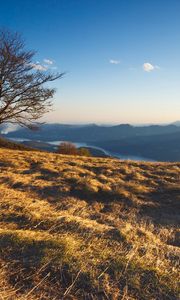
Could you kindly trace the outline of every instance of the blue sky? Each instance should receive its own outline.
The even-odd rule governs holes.
[[[38,50],[34,62],[49,69],[67,72],[63,79],[53,84],[58,89],[54,101],[54,111],[45,117],[45,121],[68,123],[87,123],[91,122],[102,123],[153,123],[170,122],[180,119],[180,0],[174,0],[46,0],[15,0],[0,1],[0,27],[4,27],[21,32],[26,41],[27,48]]]

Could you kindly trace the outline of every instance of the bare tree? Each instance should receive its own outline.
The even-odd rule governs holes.
[[[52,99],[55,92],[54,88],[48,88],[46,84],[62,77],[64,73],[58,73],[54,74],[44,70],[41,66],[34,64],[33,59],[35,52],[26,50],[24,43],[19,34],[5,30],[1,30],[0,33],[0,124],[6,122],[17,124],[31,128],[38,124],[37,120],[43,116],[46,112],[50,111],[52,103]]]

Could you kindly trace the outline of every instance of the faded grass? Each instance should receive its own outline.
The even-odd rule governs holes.
[[[179,230],[178,232],[180,189],[180,163],[144,163],[128,162],[111,159],[89,158],[66,156],[48,153],[5,150],[0,149],[0,283],[0,298],[7,300],[27,299],[31,300],[62,299],[109,299],[113,300],[122,299],[178,299]]]

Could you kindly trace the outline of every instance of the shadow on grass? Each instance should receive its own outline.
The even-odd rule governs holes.
[[[175,300],[177,299],[177,295],[167,283],[166,279],[157,274],[157,272],[153,269],[144,268],[137,264],[132,261],[127,262],[124,257],[119,257],[113,260],[112,260],[111,264],[106,272],[117,282],[118,282],[120,291],[122,291],[126,288],[130,293],[134,297],[131,299],[145,300],[149,299]],[[117,299],[124,299],[123,297]]]
[[[43,179],[48,181],[49,180],[51,181],[53,176],[53,178],[55,178],[59,176],[59,173],[55,171],[50,170],[46,168],[44,168],[42,167],[42,163],[40,162],[32,162],[31,161],[30,166],[28,170],[25,170],[21,173],[24,174],[31,174],[40,173],[42,174],[38,176],[38,179]]]
[[[64,243],[57,244],[56,242],[43,240],[41,241],[27,239],[23,239],[14,233],[6,233],[0,235],[0,257],[8,266],[8,281],[10,285],[16,288],[21,296],[24,294],[25,296],[35,288],[36,290],[36,299],[75,299],[73,298],[63,297],[65,292],[71,285],[78,272],[79,272],[79,276],[77,278],[76,286],[72,287],[82,296],[85,290],[90,295],[93,290],[95,295],[99,294],[97,290],[93,288],[93,284],[89,273],[79,271],[79,267],[76,262],[73,268],[73,263],[72,259],[65,258],[68,254],[68,246]],[[48,297],[42,297],[43,293],[47,294],[48,291]],[[39,285],[40,281],[42,285]],[[92,299],[91,297],[86,299]]]
[[[0,222],[3,222],[1,221],[8,223],[14,223],[18,224],[19,229],[20,228],[23,228],[29,224],[31,223],[31,221],[28,216],[27,216],[23,214],[20,215],[14,212],[8,212],[8,214],[4,214],[4,213],[0,215]]]
[[[54,241],[44,240],[34,240],[26,238],[22,238],[15,233],[5,233],[0,235],[0,257],[4,262],[8,264],[8,279],[10,284],[18,289],[21,293],[25,293],[32,289],[36,284],[36,280],[40,281],[42,277],[46,276],[49,272],[48,278],[52,278],[56,277],[56,280],[60,280],[60,274],[58,270],[56,270],[56,264],[60,264],[67,252],[66,245],[65,243],[58,243]],[[62,283],[65,285],[71,283],[71,278],[66,271],[66,282]],[[45,265],[49,266],[46,268],[44,268]],[[52,273],[56,271],[56,273]],[[49,251],[51,254],[50,256]]]
[[[40,174],[37,179],[43,179],[49,183],[49,185],[39,187],[30,183],[28,184],[21,182],[14,183],[8,178],[4,178],[0,181],[9,185],[11,188],[36,194],[39,199],[47,200],[52,204],[58,204],[62,198],[74,197],[87,202],[89,205],[96,201],[104,203],[106,208],[108,211],[108,204],[113,202],[120,203],[125,210],[130,210],[136,205],[129,196],[125,197],[116,191],[105,191],[101,189],[97,191],[90,190],[84,185],[72,179],[59,178],[57,184],[57,178],[59,177],[59,173],[55,171],[44,168],[42,168],[42,162],[34,162],[30,164],[30,169],[23,172],[27,174],[41,173]],[[180,187],[178,184],[174,185],[173,184],[165,185],[160,181],[159,184],[154,192],[144,193],[134,192],[134,196],[140,197],[141,202],[138,206],[140,216],[150,218],[154,222],[158,224],[169,225],[176,225],[180,220],[178,213],[180,209]],[[65,189],[68,185],[71,189]]]
[[[149,205],[147,200],[143,206],[142,204],[140,210],[140,215],[150,217],[155,223],[163,225],[178,225],[180,221],[180,186],[178,185],[172,185],[168,186],[162,185],[160,189],[160,186],[156,191],[152,192],[147,195],[147,199],[154,203],[154,205]]]

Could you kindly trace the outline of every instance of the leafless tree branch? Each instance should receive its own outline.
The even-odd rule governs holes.
[[[34,68],[33,59],[35,52],[25,50],[25,45],[21,37],[18,33],[12,33],[6,30],[0,30],[0,123],[9,122],[15,124],[17,123],[27,127],[32,128],[33,124],[37,124],[37,120],[43,116],[46,113],[50,111],[55,90],[46,86],[46,83],[54,81],[63,77],[64,73],[50,73],[47,71],[35,70]]]

